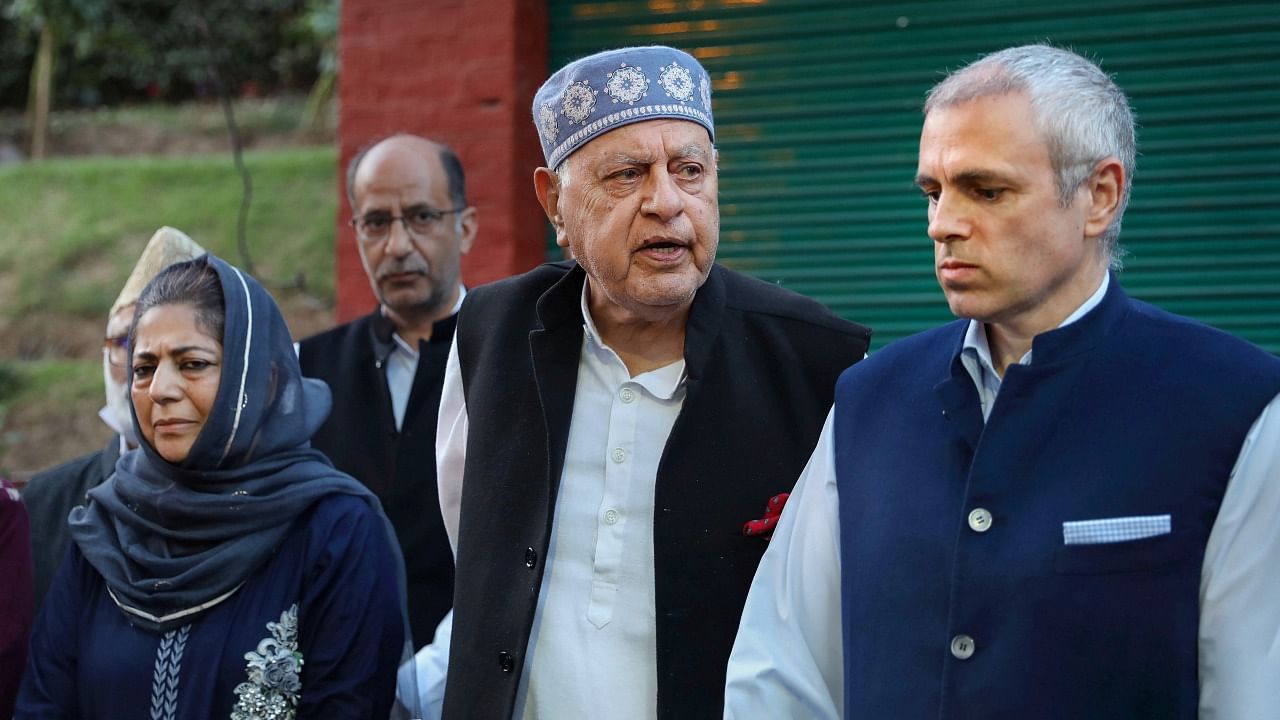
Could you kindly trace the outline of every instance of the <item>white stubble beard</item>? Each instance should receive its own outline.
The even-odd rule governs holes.
[[[105,421],[114,430],[123,437],[130,446],[134,446],[138,444],[132,417],[130,390],[128,381],[121,383],[116,381],[112,374],[113,367],[109,361],[108,352],[104,348],[103,363],[104,384],[106,396],[106,406],[103,411]]]

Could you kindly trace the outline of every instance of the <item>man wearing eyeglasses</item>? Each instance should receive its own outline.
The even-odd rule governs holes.
[[[434,439],[441,388],[457,312],[465,292],[460,282],[460,257],[470,249],[478,227],[477,211],[466,202],[463,170],[455,153],[444,145],[402,133],[383,139],[355,156],[347,170],[347,193],[352,208],[354,239],[379,306],[368,315],[299,343],[299,358],[304,375],[325,380],[333,392],[334,410],[311,442],[341,469],[359,479],[379,496],[397,534],[406,563],[409,619],[416,649],[430,642],[435,627],[452,605],[453,562],[436,497]]]
[[[38,608],[70,543],[67,518],[71,508],[84,503],[86,492],[104,481],[114,470],[117,458],[137,445],[130,406],[127,338],[134,316],[136,302],[144,287],[162,270],[172,264],[202,256],[206,251],[183,232],[164,226],[154,233],[109,312],[103,347],[103,366],[106,403],[98,415],[114,433],[104,448],[34,475],[24,491],[23,500],[29,513],[32,544],[35,601]]]

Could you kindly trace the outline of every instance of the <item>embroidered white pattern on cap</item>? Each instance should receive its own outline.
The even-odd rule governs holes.
[[[572,124],[583,124],[588,120],[595,108],[595,97],[598,91],[592,90],[588,82],[584,80],[570,84],[564,91],[562,102],[562,113]]]
[[[649,81],[647,77],[640,68],[622,63],[618,70],[608,73],[607,77],[606,90],[615,103],[622,103],[633,104],[643,98],[648,91]]]
[[[542,104],[539,109],[539,127],[540,131],[548,143],[554,143],[558,135],[559,130],[555,112],[550,104]]]
[[[681,102],[687,102],[693,97],[694,87],[693,79],[688,70],[673,62],[669,65],[660,68],[659,82],[668,96]]]
[[[609,50],[575,60],[554,73],[536,92],[531,108],[533,120],[548,166],[554,168],[566,157],[594,138],[619,126],[649,119],[665,118],[689,120],[704,126],[713,142],[715,137],[710,102],[711,86],[706,72],[696,58],[678,49],[664,46],[644,46]],[[599,97],[603,92],[612,102]]]

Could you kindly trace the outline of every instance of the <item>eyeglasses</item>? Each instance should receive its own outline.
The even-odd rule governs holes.
[[[359,217],[353,218],[350,223],[364,241],[379,242],[389,238],[394,221],[402,222],[407,232],[420,237],[428,234],[445,215],[463,212],[465,207],[437,210],[424,206],[409,207],[401,216],[394,216],[384,212],[371,212]]]
[[[104,338],[103,345],[107,352],[108,360],[114,367],[125,368],[128,364],[127,351],[128,335],[122,335],[120,336],[108,337]]]

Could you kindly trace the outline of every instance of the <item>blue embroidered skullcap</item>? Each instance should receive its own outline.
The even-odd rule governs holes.
[[[533,115],[548,168],[555,168],[570,154],[595,137],[624,125],[647,120],[672,118],[692,121],[704,126],[714,142],[714,129],[711,102],[711,83],[707,72],[690,54],[667,46],[642,46],[605,51],[573,61],[551,76],[536,93],[533,104]]]

